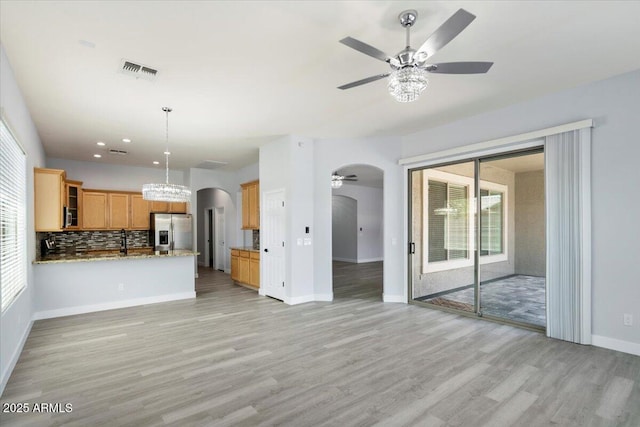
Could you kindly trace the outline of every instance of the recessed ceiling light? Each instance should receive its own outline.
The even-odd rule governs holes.
[[[172,154],[171,153],[167,151],[166,151],[162,154],[168,155]]]
[[[96,145],[100,146],[104,146],[107,145],[103,142],[100,141],[96,143],[98,144]]]
[[[154,166],[155,165],[159,165],[159,161],[153,161]]]
[[[96,158],[100,158],[103,157],[99,154],[94,154],[93,157]]]
[[[122,142],[129,143],[131,142],[131,140],[127,138],[123,138],[122,141]]]

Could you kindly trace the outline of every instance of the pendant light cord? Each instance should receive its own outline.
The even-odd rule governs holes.
[[[166,163],[165,161],[166,167],[166,184],[169,184],[169,140],[168,131],[169,113],[173,110],[169,107],[163,107],[163,111],[165,111],[166,115],[166,144],[165,153]]]

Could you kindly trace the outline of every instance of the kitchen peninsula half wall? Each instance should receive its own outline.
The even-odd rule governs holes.
[[[69,256],[34,262],[35,302],[34,319],[43,319],[162,302],[195,298],[195,266],[194,257],[198,253],[191,251],[167,251],[126,255],[110,254]]]

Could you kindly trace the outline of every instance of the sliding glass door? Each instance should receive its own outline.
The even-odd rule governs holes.
[[[472,313],[476,311],[476,298],[474,260],[475,219],[474,204],[474,161],[411,171],[412,231],[412,300]]]
[[[411,195],[410,294],[413,303],[469,313],[538,328],[545,328],[545,240],[544,217],[544,154],[539,150],[421,168],[410,171],[410,189]]]

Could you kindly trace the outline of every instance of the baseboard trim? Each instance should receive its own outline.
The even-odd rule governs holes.
[[[102,311],[136,306],[166,302],[194,298],[196,297],[195,291],[192,292],[187,292],[150,297],[111,302],[91,305],[87,305],[60,309],[36,312],[33,316],[32,320],[37,320],[53,318]]]
[[[331,294],[314,294],[314,301],[322,301],[329,302],[333,301],[333,293],[329,293]]]
[[[31,330],[34,323],[32,319],[29,324],[22,336],[19,343],[11,357],[10,361],[2,375],[0,383],[0,395],[1,397],[10,377],[18,361]]]
[[[306,296],[294,297],[286,297],[285,295],[283,302],[284,302],[289,305],[295,305],[315,301],[315,295],[304,295]]]
[[[383,258],[371,258],[367,259],[359,259],[358,258],[357,263],[363,263],[376,262],[383,261]]]
[[[406,301],[404,295],[396,295],[384,294],[383,292],[383,302],[396,303],[406,303]]]
[[[357,259],[345,258],[337,257],[333,257],[332,260],[334,261],[338,261],[352,263],[358,263],[358,261]]]
[[[608,337],[596,335],[592,335],[592,345],[613,350],[640,356],[640,344]]]

